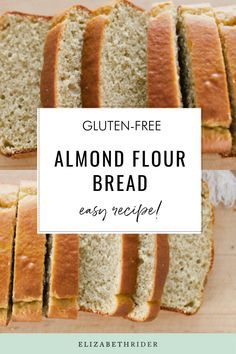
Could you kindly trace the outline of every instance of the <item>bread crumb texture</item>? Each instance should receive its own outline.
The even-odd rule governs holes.
[[[63,26],[58,50],[57,66],[58,64],[56,81],[57,93],[57,105],[60,107],[81,107],[81,90],[80,86],[81,72],[81,56],[83,40],[83,34],[86,26],[86,22],[89,18],[90,14],[88,10],[74,6],[67,13],[62,23]]]
[[[169,271],[165,285],[161,304],[162,308],[182,312],[186,314],[193,314],[198,310],[201,305],[204,287],[208,272],[210,271],[213,260],[213,251],[212,228],[213,219],[211,202],[210,204],[207,190],[203,191],[202,198],[202,233],[199,235],[169,235],[170,258]],[[202,185],[206,189],[206,184]]]
[[[136,292],[133,297],[135,304],[133,311],[129,314],[129,318],[141,321],[147,316],[148,310],[148,305],[147,303],[151,296],[155,285],[155,243],[156,235],[150,234],[144,234],[139,236],[139,245],[138,254],[139,258],[137,279]]]
[[[48,18],[20,14],[10,13],[3,15],[0,19],[0,86],[0,150],[6,154],[13,154],[17,152],[28,151],[33,150],[37,148],[36,133],[36,108],[40,107],[40,93],[39,84],[43,58],[43,51],[44,39],[50,23]]]
[[[103,107],[146,107],[146,44],[147,22],[147,14],[125,2],[122,1],[117,3],[108,16],[108,23],[105,28],[101,57],[101,101]]]
[[[116,295],[119,295],[119,291],[121,275],[122,259],[122,241],[120,235],[108,234],[96,234],[90,235],[84,234],[80,236],[80,263],[79,286],[79,307],[84,310],[105,314],[112,314],[116,311],[117,300]]]

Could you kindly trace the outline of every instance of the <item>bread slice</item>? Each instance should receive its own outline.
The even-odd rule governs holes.
[[[46,242],[45,235],[37,235],[37,191],[36,182],[26,181],[20,184],[20,188],[16,229],[15,244],[14,269],[13,294],[13,308],[12,317],[13,321],[40,321],[42,317],[43,280],[44,274],[44,268],[45,244]]]
[[[230,129],[220,128],[222,127],[214,128],[202,127],[202,153],[219,153],[223,155],[228,155],[231,153],[232,143],[232,136],[229,130]]]
[[[79,304],[80,310],[106,315],[119,316],[126,316],[132,309],[134,305],[132,296],[135,292],[136,279],[137,275],[138,249],[138,235],[94,234],[92,235],[84,234],[80,236],[80,262],[79,285]]]
[[[169,248],[167,235],[144,234],[139,236],[139,241],[138,256],[139,256],[136,291],[133,297],[135,305],[134,309],[128,314],[127,318],[134,321],[149,321],[154,319],[157,315],[160,309],[160,305],[163,289],[168,271],[169,263]]]
[[[36,110],[40,105],[40,90],[39,85],[43,59],[43,46],[45,37],[50,25],[50,17],[46,17],[35,15],[31,15],[15,12],[11,12],[5,14],[0,17],[0,85],[0,152],[8,156],[35,151],[37,147],[37,129]]]
[[[208,185],[203,181],[202,196],[202,233],[199,235],[169,235],[168,237],[170,252],[169,272],[167,277],[161,302],[161,308],[167,310],[179,312],[187,315],[191,315],[197,312],[202,302],[204,289],[208,274],[213,264],[213,255],[214,253],[212,231],[213,227],[213,210],[209,198]]]
[[[77,318],[78,310],[78,283],[79,261],[79,235],[71,235],[55,234],[50,236],[49,243],[49,265],[47,270],[48,278],[47,310],[46,315],[50,318],[56,318],[73,319]]]
[[[221,44],[217,26],[214,16],[213,10],[209,5],[181,6],[178,9],[178,26],[179,42],[181,50],[181,62],[182,72],[181,77],[185,101],[185,106],[190,107],[198,107],[202,108],[202,122],[203,126],[212,127],[222,127],[229,128],[231,121],[230,105],[229,100],[226,76]]]
[[[0,326],[6,325],[9,319],[10,315],[10,309],[12,277],[12,269],[13,251],[14,235],[16,219],[16,210],[18,198],[18,187],[14,185],[0,185]]]
[[[232,6],[224,7],[214,9],[216,18],[218,24],[221,40],[225,61],[227,73],[228,83],[233,121],[231,126],[231,130],[233,138],[233,145],[232,154],[236,154],[236,5]]]
[[[165,2],[154,5],[150,12],[150,18],[148,22],[147,39],[147,103],[148,107],[165,108],[177,108],[182,106],[182,100],[179,81],[178,44],[177,46],[176,25],[176,11],[171,2]]]
[[[66,10],[60,15],[55,16],[53,19],[53,25],[46,38],[44,50],[44,61],[41,79],[41,101],[43,107],[81,107],[81,91],[80,87],[81,65],[81,54],[83,42],[83,35],[86,23],[90,16],[90,11],[84,7],[79,5],[75,5]]]
[[[147,34],[147,14],[141,9],[126,0],[118,0],[112,8],[106,7],[96,12],[94,17],[88,21],[85,32],[84,39],[84,44],[82,54],[82,75],[81,79],[82,99],[82,107],[145,107],[147,103],[146,100],[146,56]]]

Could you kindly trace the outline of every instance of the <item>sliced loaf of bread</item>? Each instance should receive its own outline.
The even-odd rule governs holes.
[[[12,185],[0,185],[0,326],[5,326],[9,320],[10,314],[12,271],[13,251],[14,235],[16,220],[16,212],[18,197],[18,186]]]
[[[146,107],[146,60],[147,30],[147,14],[141,9],[126,0],[118,0],[113,7],[106,7],[101,9],[94,13],[95,16],[88,21],[85,32],[84,39],[84,44],[82,54],[82,76],[81,81],[82,87],[82,107]]]
[[[41,16],[13,12],[4,14],[0,18],[0,117],[0,152],[8,156],[35,151],[37,147],[37,129],[36,110],[40,105],[40,77],[43,60],[43,47],[45,37],[50,25],[50,18]]]
[[[139,236],[138,258],[138,271],[137,276],[136,291],[133,297],[135,305],[134,309],[128,314],[127,318],[134,321],[149,321],[155,319],[160,309],[160,305],[163,289],[168,271],[169,263],[169,248],[167,235],[144,234]]]
[[[65,11],[60,15],[55,16],[52,21],[53,25],[46,38],[44,50],[44,62],[41,77],[41,101],[43,107],[81,107],[81,90],[80,86],[81,72],[81,54],[83,42],[83,36],[86,23],[90,16],[90,11],[84,7],[79,5],[75,5]]]
[[[187,315],[191,315],[197,312],[202,302],[204,289],[208,274],[212,266],[214,253],[212,232],[213,230],[213,211],[212,206],[209,200],[209,194],[207,184],[203,181],[202,190],[202,233],[199,235],[169,235],[168,237],[170,254],[169,269],[161,302],[161,308],[167,310],[179,312]]]
[[[135,292],[137,274],[138,252],[138,235],[95,234],[92,235],[84,234],[80,236],[80,258],[79,281],[79,306],[80,310],[106,315],[121,316],[126,316],[132,309],[134,305],[132,296]]]
[[[57,318],[72,319],[77,318],[78,310],[78,284],[79,262],[79,235],[71,235],[55,234],[48,237],[48,251],[47,258],[48,256],[47,277],[47,293],[46,316],[50,318]]]
[[[212,127],[222,127],[229,128],[231,121],[231,115],[225,68],[220,39],[217,26],[212,8],[208,5],[200,5],[192,6],[180,6],[178,9],[178,29],[181,58],[181,77],[185,100],[185,106],[190,107],[198,107],[202,108],[202,122],[203,126]]]
[[[171,2],[165,2],[154,5],[149,14],[147,34],[147,103],[148,107],[165,108],[177,108],[182,106],[182,100],[179,81],[179,74],[178,51],[176,29],[176,12],[174,7]]]
[[[27,321],[40,321],[42,317],[43,295],[44,265],[46,246],[46,240],[45,235],[37,235],[37,187],[36,182],[24,181],[20,185],[19,199],[17,217],[15,244],[14,267],[13,294],[13,306],[12,317],[13,321],[18,321],[22,322]]]
[[[224,56],[225,60],[228,82],[229,91],[230,95],[231,107],[233,121],[231,127],[231,131],[233,139],[233,145],[232,154],[236,154],[236,5],[232,6],[224,7],[214,9],[216,18],[218,24]]]

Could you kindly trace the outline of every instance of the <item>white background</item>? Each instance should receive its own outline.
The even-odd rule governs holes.
[[[38,140],[39,144],[38,155],[38,233],[44,233],[115,232],[140,233],[144,232],[167,233],[201,233],[201,113],[199,109],[38,109]],[[126,162],[124,168],[66,168],[54,167],[55,159],[57,150],[70,150],[73,157],[73,151],[80,150],[114,150],[116,149],[124,151],[126,160],[131,156],[131,150],[145,150],[147,156],[154,150],[184,150],[186,155],[185,160],[186,164],[185,168],[166,167],[134,168]],[[146,192],[92,192],[92,174],[117,174],[134,175],[143,174],[147,176],[148,182],[148,188]],[[83,120],[101,120],[161,120],[162,132],[139,131],[85,132],[82,128]],[[158,217],[145,215],[140,217],[139,224],[135,220],[135,216],[114,216],[109,211],[114,206],[128,206],[132,207],[141,203],[146,206],[155,207],[161,199],[163,201]],[[79,210],[82,206],[91,207],[96,205],[107,209],[109,213],[105,221],[101,222],[101,217],[93,217],[89,215],[79,216]]]

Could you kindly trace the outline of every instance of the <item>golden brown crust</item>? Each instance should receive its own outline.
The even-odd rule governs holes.
[[[52,262],[51,269],[51,290],[50,288],[51,295],[57,298],[69,298],[78,296],[78,280],[79,258],[79,235],[72,235],[57,234],[53,235],[52,234],[53,244]]]
[[[220,31],[222,35],[224,44],[226,51],[227,61],[229,70],[231,75],[234,82],[233,91],[233,96],[235,103],[236,101],[236,25],[231,27],[229,26],[220,26]]]
[[[78,309],[77,300],[78,302],[78,288],[79,266],[79,235],[70,235],[56,234],[52,236],[52,248],[49,291],[49,300],[47,316],[53,318],[76,318]]]
[[[21,302],[13,304],[12,321],[15,322],[40,322],[42,318],[42,302],[40,301],[35,301],[31,302]]]
[[[136,234],[121,234],[122,250],[122,261],[121,280],[119,292],[123,295],[127,294],[130,295],[134,294],[136,285],[137,272],[138,258],[138,248],[139,236]]]
[[[154,275],[152,292],[147,302],[147,312],[144,318],[138,320],[134,317],[130,315],[127,316],[128,319],[137,322],[151,321],[157,317],[160,307],[161,299],[165,283],[169,268],[169,250],[168,235],[155,235],[155,241],[154,239],[155,248],[154,261],[155,259],[154,270],[153,275]],[[138,236],[142,238],[142,235]]]
[[[6,325],[7,323],[8,315],[11,278],[12,262],[13,251],[14,233],[16,221],[16,210],[18,194],[18,187],[14,185],[0,185],[0,252],[0,317],[0,325]]]
[[[49,318],[70,319],[76,319],[78,314],[78,302],[77,298],[63,299],[59,299],[52,297],[51,297],[49,301],[49,306],[47,314],[48,319]]]
[[[232,137],[229,130],[227,129],[207,128],[203,127],[202,130],[202,153],[219,153],[225,155],[226,155],[230,154],[232,146]]]
[[[227,69],[228,79],[230,89],[231,101],[231,105],[233,120],[231,127],[232,139],[232,148],[230,156],[236,156],[236,6],[234,5],[232,6],[228,6],[216,8],[214,10],[215,15],[218,25],[221,38],[222,44],[224,51],[225,60]]]
[[[122,295],[116,295],[116,299],[117,303],[116,310],[110,315],[115,316],[125,316],[133,309],[134,305],[134,303],[131,296],[127,295]]]
[[[41,75],[40,89],[41,103],[42,107],[46,108],[50,108],[57,107],[56,81],[57,71],[57,61],[59,44],[63,28],[63,24],[59,23],[49,31],[46,37],[44,48],[44,61],[42,70]]]
[[[137,275],[138,257],[138,234],[121,234],[122,250],[122,264],[120,284],[119,294],[116,296],[117,302],[117,306],[115,312],[111,315],[116,316],[124,316],[128,314],[132,309],[134,305],[132,298],[132,296],[135,292]]]
[[[5,309],[1,309],[0,307],[0,327],[2,326],[6,326],[8,319],[8,311]]]
[[[101,49],[103,40],[104,32],[105,27],[108,21],[108,17],[104,15],[100,15],[95,17],[94,17],[88,21],[84,34],[84,39],[82,52],[81,71],[81,91],[82,107],[89,108],[97,108],[101,107],[100,92],[100,69]]]
[[[3,208],[5,209],[0,208],[0,251],[1,249],[0,256],[0,308],[8,308],[8,302],[9,290],[11,274],[12,254],[14,234],[14,231],[16,219],[16,207],[9,208]]]
[[[140,7],[127,0],[117,0],[116,2],[115,0],[115,5],[120,3],[124,3],[122,4],[129,6],[138,11],[143,12],[144,12],[143,8]]]
[[[115,296],[115,302],[114,311],[109,313],[104,313],[100,311],[96,311],[97,314],[113,316],[121,316],[125,317],[134,307],[134,303],[132,297],[135,292],[137,274],[138,254],[138,234],[120,234],[121,240],[121,261],[120,282],[119,287]],[[87,312],[94,312],[89,309],[82,306],[80,310]]]
[[[175,26],[173,16],[171,12],[161,12],[155,17],[151,17],[149,21],[147,33],[147,83],[148,107],[155,108],[177,108],[181,106],[180,89],[179,84],[177,64],[175,58]]]
[[[98,8],[92,11],[92,15],[93,17],[101,15],[108,15],[111,11],[113,7],[114,6],[106,5],[105,6],[101,6]]]
[[[230,88],[231,100],[231,106],[233,119],[231,127],[232,139],[233,138],[231,155],[236,155],[236,5],[235,8],[235,14],[230,19],[235,21],[235,25],[231,26],[225,26],[220,24],[219,27],[222,42],[224,49],[225,60],[227,65],[228,76],[228,80]]]
[[[166,279],[168,274],[169,268],[169,250],[168,235],[156,235],[155,246],[155,260],[154,283],[153,292],[151,296],[148,301],[149,311],[144,321],[149,321],[154,319],[157,315],[160,309],[160,304],[163,291]]]
[[[214,17],[206,15],[197,15],[189,13],[184,13],[183,15],[186,34],[187,47],[189,48],[193,81],[194,82],[195,100],[196,106],[202,108],[202,121],[204,126],[213,127],[219,126],[224,127],[229,127],[231,123],[231,118],[230,107],[227,84],[223,56],[218,30]]]
[[[49,108],[58,107],[57,88],[56,84],[57,82],[57,62],[60,42],[62,33],[64,29],[64,24],[63,22],[73,9],[76,10],[86,11],[89,13],[91,13],[89,9],[80,5],[75,5],[70,7],[65,10],[60,14],[54,16],[52,20],[52,29],[48,33],[45,41],[44,50],[44,61],[43,68],[41,74],[40,93],[41,97],[41,101],[42,107]]]
[[[64,21],[69,15],[72,10],[76,10],[75,11],[79,10],[88,12],[88,14],[92,12],[86,7],[79,4],[75,4],[77,5],[73,5],[67,8],[60,13],[55,15],[52,19],[52,26],[54,26]]]
[[[32,157],[37,156],[37,149],[28,149],[13,151],[9,151],[9,150],[2,147],[0,153],[6,157],[8,157],[14,159],[28,158]]]
[[[46,240],[44,235],[37,235],[37,206],[36,183],[30,182],[25,182],[21,183],[19,199],[17,221],[15,243],[14,271],[13,294],[13,317],[15,321],[21,321],[24,317],[29,321],[39,320],[42,315],[42,301],[43,285],[44,267],[45,245]],[[41,308],[41,315],[39,315],[39,308]]]
[[[96,311],[96,315],[97,314],[104,316],[111,316],[124,317],[133,309],[134,305],[133,301],[131,297],[132,296],[118,294],[117,296],[116,294],[116,304],[115,311],[112,313],[104,313],[100,311]],[[90,313],[94,313],[91,309],[87,308],[86,308],[82,306],[80,309],[82,311]]]
[[[47,20],[51,20],[52,18],[52,16],[48,16],[37,14],[32,14],[16,11],[8,11],[1,15],[1,17],[2,17],[6,15],[18,15],[24,17],[30,17],[28,18],[36,19],[36,20],[40,18],[43,19]]]
[[[100,88],[100,70],[101,54],[103,42],[104,34],[104,30],[109,20],[108,16],[112,9],[112,6],[106,6],[98,9],[93,12],[94,17],[91,18],[87,23],[84,35],[84,40],[82,54],[81,84],[82,107],[89,108],[98,108],[102,106]],[[114,7],[122,3],[135,9],[135,10],[143,12],[143,10],[130,2],[126,0],[119,0],[114,3]]]

